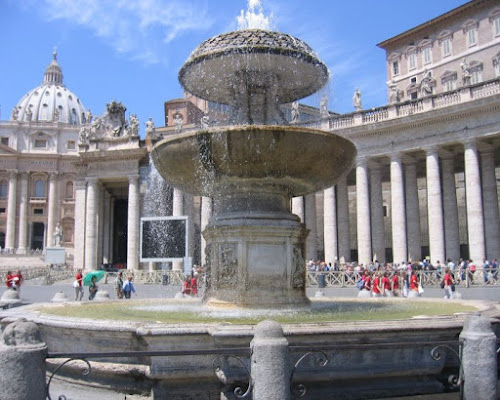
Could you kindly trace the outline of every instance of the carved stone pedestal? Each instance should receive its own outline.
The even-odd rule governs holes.
[[[308,305],[309,301],[305,294],[305,265],[303,256],[307,231],[295,215],[287,214],[284,219],[282,215],[253,217],[226,219],[212,222],[203,233],[207,243],[206,251],[207,285],[203,301],[208,305],[224,305],[228,303],[244,307],[274,307],[286,305]]]

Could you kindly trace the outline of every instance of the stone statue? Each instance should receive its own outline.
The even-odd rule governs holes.
[[[328,106],[328,98],[326,94],[324,95],[323,95],[321,100],[320,103],[320,116],[321,118],[325,118],[329,117]]]
[[[79,133],[79,139],[78,143],[82,145],[87,145],[88,143],[88,135],[87,130],[83,127],[81,127]]]
[[[201,128],[204,129],[208,129],[209,127],[209,115],[205,113],[202,117],[200,123],[201,121]]]
[[[296,101],[295,100],[292,104],[291,111],[291,123],[293,123],[294,124],[299,122],[300,120],[299,103]]]
[[[61,245],[63,234],[62,227],[61,229],[60,223],[57,223],[54,233],[54,246],[58,247],[62,246]]]
[[[432,75],[431,71],[424,70],[424,74],[420,86],[422,96],[427,96],[431,94],[432,94],[432,89],[431,85]]]
[[[180,133],[182,131],[183,121],[182,115],[178,113],[177,112],[174,116],[175,130],[176,133]]]
[[[93,115],[90,109],[88,109],[86,114],[85,121],[86,119],[86,123],[90,124],[92,121]]]
[[[16,107],[14,107],[12,111],[11,116],[12,120],[16,121],[17,119],[18,121],[19,113],[19,109]]]
[[[356,89],[353,96],[353,104],[356,111],[358,111],[362,110],[361,92],[359,88],[356,88]]]
[[[466,59],[467,58],[464,58],[461,64],[462,76],[462,81],[463,85],[467,85],[470,84],[471,75],[470,71],[470,67]]]
[[[146,129],[146,134],[148,134],[152,137],[155,132],[155,126],[154,122],[151,117],[148,117],[148,119],[145,123]]]
[[[30,105],[30,108],[29,106],[26,112],[26,119],[29,123],[30,122],[32,121],[33,113],[31,107],[32,109],[32,105]]]
[[[389,93],[389,100],[390,104],[392,104],[400,102],[402,99],[400,89],[399,91],[397,85],[394,80],[389,84],[390,95]]]
[[[138,118],[136,114],[131,114],[129,120],[130,120],[130,124],[129,135],[132,136],[138,136],[139,134],[139,122]]]

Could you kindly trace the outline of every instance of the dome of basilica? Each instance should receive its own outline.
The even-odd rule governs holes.
[[[80,125],[85,123],[85,109],[79,98],[64,86],[62,71],[57,61],[57,53],[54,52],[52,61],[45,70],[43,83],[25,94],[12,111],[11,120],[39,122],[59,122],[74,125]]]

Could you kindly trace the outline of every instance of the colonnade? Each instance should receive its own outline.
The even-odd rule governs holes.
[[[455,176],[454,154],[440,147],[425,148],[425,160],[429,246],[429,254],[422,254],[420,210],[417,182],[417,161],[403,153],[395,153],[389,156],[390,202],[393,262],[398,263],[410,259],[420,259],[429,255],[432,263],[439,261],[443,263],[449,258],[456,261],[460,258],[459,220]],[[463,142],[464,177],[466,194],[465,201],[469,257],[480,264],[485,258],[492,259],[500,256],[500,226],[494,154],[492,147],[479,150],[476,141]],[[385,260],[385,234],[380,163],[360,154],[357,158],[355,168],[356,184],[356,214],[358,263],[368,264],[376,257],[380,262]],[[349,259],[350,252],[341,239],[349,236],[349,214],[345,206],[348,202],[345,180],[324,191],[324,240],[325,260],[330,263],[341,257]],[[315,258],[315,249],[309,249],[308,258]],[[294,198],[293,205],[299,203]]]

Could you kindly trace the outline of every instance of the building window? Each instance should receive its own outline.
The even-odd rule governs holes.
[[[412,53],[407,56],[408,62],[408,70],[413,70],[417,68],[417,60],[416,53]]]
[[[398,76],[400,71],[399,66],[399,62],[397,61],[393,62],[392,63],[392,75],[394,76]]]
[[[37,208],[33,209],[33,214],[36,215],[42,215],[44,214],[43,209],[44,208]]]
[[[471,72],[471,81],[470,79],[471,84],[474,84],[482,82],[482,71],[481,69],[477,69],[472,71]]]
[[[37,180],[35,183],[35,197],[40,198],[45,198],[45,181],[41,180]]]
[[[0,182],[0,199],[3,199],[7,198],[8,192],[8,186],[6,182]]]
[[[442,56],[443,58],[451,55],[452,53],[452,43],[451,38],[446,38],[441,42]]]
[[[34,147],[37,148],[46,148],[47,146],[47,141],[42,139],[35,139],[34,143]]]
[[[456,89],[456,80],[453,80],[451,79],[444,82],[445,91],[452,91]]]
[[[70,200],[74,199],[73,189],[74,187],[73,182],[68,182],[66,183],[65,194],[65,199]]]
[[[457,87],[457,72],[455,71],[447,71],[442,75],[441,76],[441,82],[446,92],[447,91],[452,91],[456,89]]]
[[[5,214],[6,212],[6,208],[5,207],[1,207],[0,210],[0,214]]]
[[[422,50],[422,60],[424,65],[426,65],[432,63],[432,49],[431,47],[427,47]]]
[[[7,146],[9,145],[9,137],[1,137],[1,144]]]
[[[477,29],[475,28],[471,29],[469,29],[466,34],[467,40],[467,46],[470,47],[477,45]]]
[[[67,149],[70,150],[75,150],[76,148],[76,142],[73,140],[68,140],[67,145]]]

